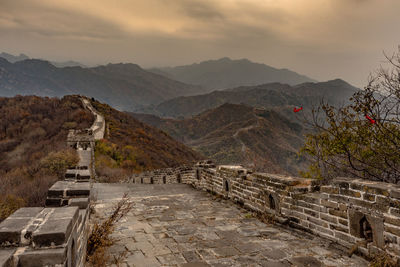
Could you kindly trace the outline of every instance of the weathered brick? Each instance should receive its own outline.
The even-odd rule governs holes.
[[[400,218],[398,217],[393,217],[385,216],[384,219],[385,223],[394,224],[392,225],[400,226]]]
[[[338,221],[337,217],[330,216],[322,213],[320,214],[320,218],[328,222],[335,223],[339,222]]]
[[[364,185],[364,187],[363,188],[366,193],[375,194],[377,194],[385,196],[389,196],[389,185],[379,184],[375,184],[377,185]]]
[[[348,208],[349,207],[345,204],[341,203],[340,202],[338,206],[339,210],[344,211],[346,211]]]
[[[351,183],[350,186],[351,189],[353,189],[361,191],[363,190],[363,185],[359,183]]]
[[[339,188],[334,187],[330,186],[321,186],[320,189],[321,192],[332,194],[339,194]]]
[[[335,233],[335,237],[336,237],[349,243],[353,243],[355,242],[355,238],[347,234],[343,233],[339,231],[334,231]]]
[[[330,200],[321,199],[321,205],[322,205],[329,208],[338,208],[338,204],[334,202],[328,201]]]
[[[340,231],[345,233],[349,233],[349,229],[342,226],[331,224],[329,225],[330,229]]]
[[[319,218],[319,213],[311,210],[305,209],[304,208],[304,213],[305,213],[314,217]]]
[[[377,195],[366,193],[363,194],[363,199],[369,201],[375,201],[376,196]]]
[[[400,236],[400,228],[398,227],[393,226],[393,227],[386,224],[385,225],[385,231],[386,231],[393,234],[397,236]]]
[[[343,219],[339,218],[338,220],[340,224],[347,226],[348,226],[348,220]]]
[[[350,185],[349,182],[345,181],[334,181],[334,184],[338,186],[340,188],[349,189]]]
[[[333,201],[344,203],[348,203],[349,201],[349,197],[340,195],[330,195],[329,199]]]
[[[333,209],[329,209],[329,214],[340,217],[347,219],[348,217],[347,212],[337,210]]]
[[[390,197],[400,199],[400,188],[398,189],[391,189],[390,192]]]
[[[308,217],[307,220],[313,223],[323,227],[328,228],[328,223],[327,223],[323,221],[312,217]]]
[[[349,199],[349,202],[354,205],[363,207],[367,209],[374,209],[375,205],[375,204],[370,202],[359,199]]]
[[[344,188],[340,188],[340,194],[353,197],[358,198],[362,197],[361,196],[361,193],[357,191],[352,190]]]

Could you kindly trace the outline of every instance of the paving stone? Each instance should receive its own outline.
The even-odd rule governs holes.
[[[182,254],[184,258],[185,258],[187,262],[196,262],[200,261],[200,258],[196,251],[183,251]]]
[[[261,260],[257,263],[261,266],[266,267],[289,267],[293,266],[293,265],[286,261],[275,261],[269,260],[263,259],[265,260]]]
[[[320,261],[315,258],[311,256],[301,256],[299,257],[294,257],[289,260],[291,263],[299,267],[320,267],[324,265],[320,262]]]
[[[12,265],[12,257],[16,249],[6,249],[2,248],[1,250],[0,248],[0,266],[3,267],[11,267]]]
[[[185,267],[206,267],[211,266],[205,262],[188,262],[190,263],[185,263],[178,266]]]
[[[123,192],[128,192],[133,198],[135,205],[125,219],[117,223],[115,235],[122,239],[114,247],[116,252],[124,250],[123,246],[127,247],[130,253],[126,261],[129,266],[258,266],[278,267],[303,266],[310,264],[317,267],[326,262],[331,266],[367,266],[367,262],[356,255],[350,258],[342,256],[344,252],[329,246],[330,242],[302,232],[291,231],[276,225],[268,225],[261,222],[256,218],[244,219],[241,211],[228,201],[215,202],[208,193],[196,190],[184,184],[163,185],[157,184],[112,185],[108,184],[94,184],[94,192],[98,198],[95,210],[100,217],[111,211],[111,207],[122,197]]]
[[[240,252],[239,251],[233,247],[229,246],[227,247],[220,247],[216,248],[213,250],[216,255],[220,257],[228,257],[236,255]]]
[[[78,206],[80,210],[81,209],[86,209],[88,207],[89,203],[89,199],[87,198],[74,198],[69,200],[69,206]]]
[[[25,251],[18,256],[19,260],[18,262],[18,266],[28,267],[49,266],[63,266],[66,258],[66,254],[67,252],[65,248],[57,248],[53,249],[33,250]]]
[[[161,264],[166,265],[174,265],[184,263],[186,263],[186,261],[183,256],[179,253],[174,253],[176,254],[170,254],[158,256],[156,258],[158,259]]]
[[[267,250],[262,252],[261,254],[262,256],[268,258],[266,259],[279,260],[285,258],[287,256],[286,253],[282,250],[278,249],[274,249],[272,250]]]
[[[242,253],[251,253],[260,251],[264,249],[260,244],[256,243],[242,243],[240,242],[235,244],[234,243],[234,247],[240,251]]]

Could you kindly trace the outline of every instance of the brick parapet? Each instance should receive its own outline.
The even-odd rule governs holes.
[[[317,180],[263,173],[255,173],[240,166],[220,166],[199,164],[192,166],[186,166],[178,168],[159,170],[135,176],[136,182],[140,182],[137,177],[145,178],[142,183],[147,183],[153,177],[153,183],[162,183],[159,177],[167,176],[173,178],[167,179],[166,183],[183,183],[190,184],[196,188],[210,192],[229,199],[257,213],[265,213],[275,216],[279,222],[283,222],[291,226],[332,240],[348,248],[357,247],[358,252],[368,258],[377,253],[384,251],[398,258],[400,254],[400,186],[380,182],[368,181],[359,179],[339,178],[333,180],[327,185],[323,185]],[[176,177],[181,176],[180,182]]]

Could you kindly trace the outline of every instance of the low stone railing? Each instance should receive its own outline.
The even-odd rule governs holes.
[[[129,179],[129,182],[162,184],[163,183],[182,183],[191,184],[196,188],[217,194],[229,199],[253,211],[263,214],[268,214],[280,222],[332,240],[348,248],[352,248],[360,254],[368,258],[383,252],[387,253],[400,259],[400,186],[386,183],[355,179],[337,178],[328,185],[321,185],[319,181],[307,179],[262,173],[254,173],[239,166],[214,166],[209,162],[203,162],[193,166],[189,166],[159,170],[136,175]]]

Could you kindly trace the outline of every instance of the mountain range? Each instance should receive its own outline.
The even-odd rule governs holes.
[[[287,69],[279,69],[263,64],[251,62],[250,60],[246,59],[235,60],[226,57],[216,60],[210,60],[188,65],[174,67],[154,68],[149,70],[158,74],[163,75],[169,78],[190,84],[199,85],[209,91],[220,89],[227,89],[245,85],[249,86],[276,82],[294,85],[306,82],[315,82],[315,80]]]
[[[174,98],[166,101],[156,106],[142,109],[137,111],[137,113],[145,113],[152,114],[163,117],[189,117],[200,113],[207,110],[215,108],[225,103],[240,104],[245,104],[251,106],[272,109],[283,112],[285,116],[291,116],[293,107],[304,107],[305,110],[311,110],[313,106],[318,105],[322,99],[334,105],[339,105],[346,102],[359,89],[354,87],[342,80],[338,79],[330,81],[317,83],[308,82],[294,86],[278,83],[273,83],[254,86],[244,86],[221,91],[214,91],[210,93],[199,95]]]
[[[152,115],[129,113],[134,117],[166,132],[177,140],[182,142],[219,164],[241,164],[254,169],[275,173],[281,173],[297,175],[299,170],[303,170],[308,162],[304,159],[297,156],[298,149],[303,145],[305,129],[301,123],[294,122],[275,111],[263,109],[237,104],[224,104],[218,107],[208,110],[190,118],[180,120],[163,118]]]
[[[58,68],[47,61],[31,59],[10,63],[6,59],[0,58],[0,96],[28,95],[49,96],[60,96],[74,94],[79,94],[94,97],[113,106],[114,108],[126,110],[134,110],[144,106],[157,104],[177,96],[198,94],[202,92],[201,88],[175,81],[153,73],[144,70],[136,64],[110,64],[92,68],[72,67]]]
[[[12,63],[29,59],[32,59],[26,55],[22,53],[18,56],[3,52],[1,54],[0,52],[0,57],[1,57]],[[61,62],[55,61],[51,61],[51,64],[57,67],[73,67],[77,66],[82,67],[86,67],[85,65],[76,61],[69,60],[67,61]]]

